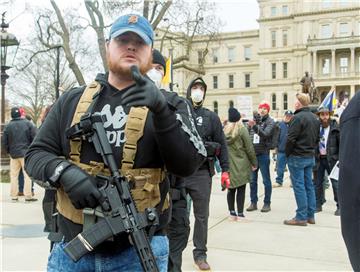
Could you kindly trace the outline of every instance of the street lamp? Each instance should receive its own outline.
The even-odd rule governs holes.
[[[9,24],[5,22],[5,17],[6,11],[2,15],[2,21],[0,26],[1,28],[0,36],[1,48],[1,105],[1,126],[3,126],[5,122],[5,89],[6,81],[9,77],[6,72],[6,70],[10,69],[15,57],[19,43],[16,37],[12,34],[7,32],[7,28],[9,28]]]

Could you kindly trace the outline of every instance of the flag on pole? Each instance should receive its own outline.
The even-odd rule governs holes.
[[[330,112],[334,111],[336,106],[336,97],[335,88],[331,89],[324,99],[320,105],[320,107],[324,107],[328,108]]]
[[[163,78],[162,83],[164,84],[168,84],[172,83],[173,79],[172,78],[172,61],[171,56],[167,59],[166,64],[166,73]]]

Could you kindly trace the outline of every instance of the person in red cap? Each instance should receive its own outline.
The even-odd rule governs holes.
[[[258,202],[257,188],[258,172],[260,168],[262,176],[265,189],[264,204],[260,212],[269,212],[271,209],[271,201],[272,185],[270,175],[270,149],[272,137],[274,130],[275,125],[275,121],[269,116],[270,106],[268,102],[263,102],[259,104],[258,113],[254,113],[254,119],[249,121],[248,124],[258,163],[258,167],[252,174],[252,180],[250,184],[250,191],[251,203],[247,210],[248,211],[253,211],[257,210],[257,200]]]

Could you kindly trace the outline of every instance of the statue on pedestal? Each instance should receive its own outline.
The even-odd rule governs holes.
[[[302,92],[310,95],[311,103],[318,103],[319,101],[319,99],[317,98],[315,85],[312,76],[309,74],[310,73],[306,71],[305,74],[300,81],[300,85],[302,86]]]

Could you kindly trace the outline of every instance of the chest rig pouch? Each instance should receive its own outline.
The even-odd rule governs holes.
[[[161,199],[159,184],[165,179],[165,172],[159,168],[138,168],[134,169],[134,162],[137,150],[137,144],[139,140],[143,135],[146,120],[148,112],[148,108],[144,107],[132,107],[128,115],[125,130],[126,143],[124,143],[122,165],[120,171],[130,182],[131,191],[134,201],[139,212],[144,212],[146,208],[154,208],[160,203]],[[80,210],[75,208],[72,204],[69,198],[61,187],[57,190],[57,208],[60,214],[77,224],[83,224],[87,225],[96,220],[96,216],[101,216],[98,210],[88,209]],[[80,158],[82,139],[80,138],[70,139],[70,161],[81,168],[92,176],[101,175],[109,176],[110,172],[102,162],[89,161],[89,164],[80,162]],[[90,106],[99,94],[101,86],[98,82],[94,81],[86,87],[77,105],[72,121],[71,126],[79,122],[81,117],[88,111]],[[163,210],[169,208],[169,198],[168,193],[165,199],[158,209]]]

